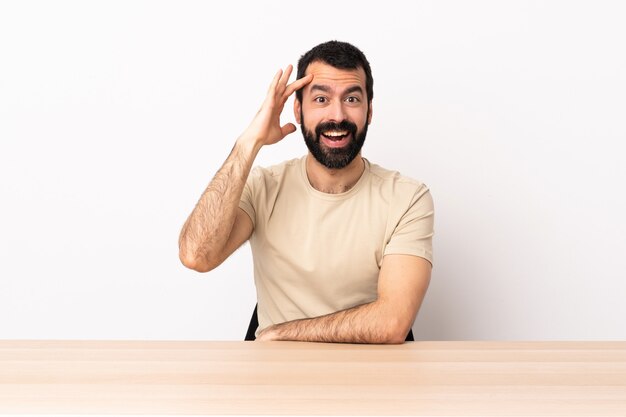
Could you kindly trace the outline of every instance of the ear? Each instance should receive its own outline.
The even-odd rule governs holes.
[[[373,114],[373,110],[372,99],[371,101],[370,99],[368,108],[367,123],[368,125],[371,124],[372,114]]]
[[[301,104],[297,97],[294,100],[294,115],[297,123],[300,124],[302,123],[300,116],[301,114]]]

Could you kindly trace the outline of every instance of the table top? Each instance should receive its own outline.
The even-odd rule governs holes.
[[[283,342],[147,341],[0,341],[0,413],[91,414],[113,414],[368,415],[559,415],[626,416],[626,342],[410,342],[400,345],[365,345]]]

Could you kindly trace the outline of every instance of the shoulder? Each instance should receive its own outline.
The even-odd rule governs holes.
[[[408,199],[413,200],[418,199],[430,193],[428,186],[421,181],[404,175],[397,171],[384,168],[367,160],[370,169],[371,186],[379,189],[380,192],[396,201]]]
[[[278,164],[266,167],[258,166],[253,167],[248,177],[247,184],[252,187],[267,186],[283,182],[285,177],[291,177],[299,173],[301,162],[301,158],[297,158],[288,160]]]
[[[255,166],[250,173],[250,177],[257,179],[265,179],[266,181],[279,178],[287,175],[291,175],[298,172],[300,165],[302,161],[302,158],[293,158],[295,159],[288,160],[275,165],[264,167],[259,166]]]
[[[249,175],[242,194],[245,200],[249,202],[256,212],[257,219],[269,217],[273,212],[275,206],[280,199],[287,199],[295,195],[303,189],[302,184],[301,163],[301,159],[291,159],[275,165],[265,167],[259,166],[254,167]]]

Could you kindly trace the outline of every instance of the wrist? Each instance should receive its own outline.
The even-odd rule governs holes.
[[[253,157],[259,152],[263,144],[261,140],[245,132],[240,136],[239,136],[236,142],[236,146],[240,147],[243,150],[248,153],[252,153]]]

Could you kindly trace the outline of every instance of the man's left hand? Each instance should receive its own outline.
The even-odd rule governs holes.
[[[258,338],[257,336],[256,341],[274,341],[278,340],[277,333],[275,329],[273,328],[276,326],[269,326],[264,329],[260,332]]]

